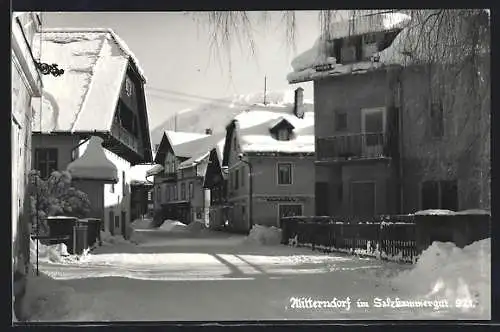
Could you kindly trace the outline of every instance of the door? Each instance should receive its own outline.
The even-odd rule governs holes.
[[[303,206],[300,204],[280,204],[279,207],[278,226],[281,227],[281,219],[282,217],[301,216],[303,215]]]
[[[364,217],[373,217],[376,213],[376,187],[375,182],[351,182],[351,213],[353,216]]]
[[[329,186],[327,182],[317,182],[315,188],[316,215],[321,216],[327,216],[330,214],[329,207]]]
[[[378,157],[382,156],[384,143],[386,125],[385,108],[374,108],[370,109],[362,109],[362,121],[361,125],[362,137],[362,151],[363,157]]]

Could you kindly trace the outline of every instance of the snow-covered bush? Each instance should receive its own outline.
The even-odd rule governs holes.
[[[278,228],[273,226],[269,227],[260,225],[253,225],[253,226],[246,240],[247,243],[252,243],[266,245],[279,245],[281,242],[282,230]]]
[[[29,192],[31,201],[32,224],[36,226],[36,216],[38,215],[41,227],[40,231],[43,235],[48,230],[47,225],[43,223],[46,217],[51,216],[68,216],[80,218],[86,218],[90,210],[90,202],[86,193],[71,187],[71,176],[69,172],[65,171],[54,171],[47,180],[41,179],[39,171],[34,170],[30,172]]]
[[[402,290],[411,291],[415,296],[446,299],[451,306],[455,306],[456,301],[471,301],[476,306],[476,310],[487,311],[491,309],[491,243],[489,239],[474,242],[474,243],[462,249],[458,248],[452,243],[435,242],[422,253],[414,268],[403,272],[391,280],[393,285]]]

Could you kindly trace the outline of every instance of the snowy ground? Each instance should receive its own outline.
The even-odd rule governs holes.
[[[416,292],[413,286],[400,281],[405,278],[414,283],[420,270],[409,266],[337,254],[326,255],[303,248],[294,248],[281,245],[268,246],[249,241],[243,236],[206,231],[189,232],[184,229],[168,230],[162,229],[140,229],[142,241],[137,245],[123,240],[113,245],[100,247],[79,260],[45,261],[41,263],[41,271],[48,276],[42,280],[65,290],[64,300],[58,301],[55,295],[45,302],[45,309],[35,308],[32,320],[98,321],[113,320],[157,320],[161,321],[182,320],[245,320],[280,319],[461,319],[490,319],[490,311],[475,308],[472,313],[448,308],[374,308],[375,299],[424,300],[428,292],[424,286]],[[349,308],[306,308],[308,300],[344,300],[348,297],[350,301]],[[442,300],[454,294],[443,293],[443,285],[448,279],[441,280],[441,286],[428,298]],[[357,299],[369,302],[370,308],[357,307]],[[395,275],[406,276],[398,279]]]

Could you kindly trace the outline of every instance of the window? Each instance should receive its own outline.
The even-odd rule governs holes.
[[[280,141],[285,141],[289,140],[290,133],[288,129],[283,128],[283,129],[278,130],[277,135],[277,139]]]
[[[41,178],[45,179],[49,177],[52,172],[57,170],[58,164],[58,149],[54,148],[36,148],[35,151],[35,166],[36,170],[40,171]]]
[[[278,164],[278,184],[283,185],[292,184],[292,165],[289,163],[281,163],[283,164]]]
[[[153,199],[153,193],[152,191],[148,191],[148,195],[147,197],[148,201],[152,201]]]
[[[238,189],[239,187],[239,170],[236,170],[234,174],[234,189]]]
[[[423,210],[432,209],[443,209],[455,211],[458,210],[458,194],[457,181],[426,181],[422,183],[421,194],[421,207]]]
[[[185,200],[186,198],[186,188],[185,183],[182,183],[181,186],[181,200]]]
[[[189,195],[190,199],[194,198],[194,184],[195,183],[191,182],[189,184]]]
[[[174,195],[174,200],[177,200],[178,198],[178,196],[177,185],[174,185],[174,193],[173,197]]]
[[[432,103],[431,105],[430,114],[430,118],[431,134],[433,138],[441,138],[444,134],[444,125],[443,108],[442,103],[438,102],[440,103]]]
[[[243,166],[241,169],[241,187],[243,188],[245,184],[245,169]]]
[[[127,187],[126,189],[125,173],[126,172],[122,171],[122,192],[123,196],[126,196],[126,191]]]
[[[347,130],[347,114],[344,112],[339,112],[335,114],[335,127],[337,131]]]
[[[246,215],[246,210],[245,205],[242,205],[241,208],[242,218],[245,222],[246,218],[247,220]]]
[[[114,226],[115,228],[119,228],[120,226],[120,216],[114,216]]]

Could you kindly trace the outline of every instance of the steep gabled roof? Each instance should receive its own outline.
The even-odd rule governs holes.
[[[314,144],[314,112],[306,109],[303,118],[299,118],[293,114],[293,106],[284,108],[276,108],[270,107],[264,110],[262,108],[252,109],[242,113],[229,123],[226,129],[226,136],[222,161],[222,166],[227,166],[231,144],[230,139],[234,132],[236,132],[242,152],[264,152],[291,153],[314,153],[315,149]],[[291,139],[287,141],[278,141],[272,134],[270,129],[283,124],[287,124],[292,131]]]
[[[180,164],[180,168],[188,167],[202,160],[207,157],[211,149],[218,145],[224,140],[225,134],[215,134],[209,136],[174,146],[175,153],[177,157],[182,157],[189,158]]]
[[[45,133],[54,132],[86,133],[93,132],[109,132],[111,127],[122,84],[127,70],[135,71],[143,84],[146,81],[137,61],[128,49],[126,45],[111,29],[73,29],[65,28],[45,30],[36,36],[41,40],[34,44],[39,48],[34,51],[40,54],[41,62],[51,63],[57,63],[59,68],[65,71],[61,76],[44,75],[43,79],[44,89],[42,100],[34,103],[36,112],[32,131]]]

